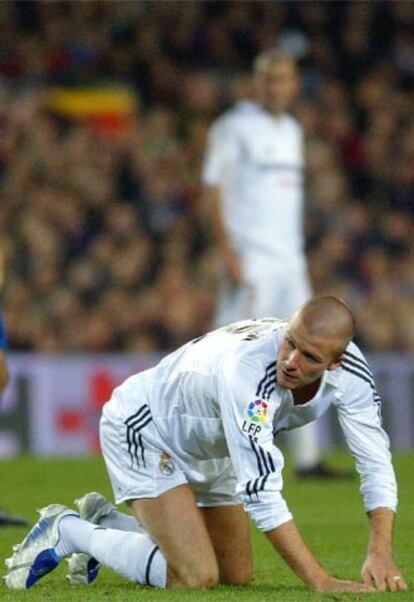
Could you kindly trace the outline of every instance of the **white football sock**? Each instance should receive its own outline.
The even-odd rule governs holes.
[[[110,529],[105,529],[101,527],[95,527],[90,544],[90,554],[100,562],[128,579],[143,584],[166,588],[167,565],[165,560],[154,541],[146,535]]]
[[[109,514],[101,518],[98,522],[99,525],[108,528],[116,529],[124,531],[135,532],[144,532],[143,528],[133,516],[123,513],[116,509],[112,509]]]
[[[86,551],[89,546],[94,529],[97,526],[81,519],[77,516],[69,515],[60,520],[59,527],[59,540],[55,550],[58,555],[63,558],[75,552]]]
[[[59,526],[60,540],[55,550],[58,555],[63,557],[75,552],[83,552],[92,556],[101,563],[130,580],[142,584],[162,588],[166,588],[167,572],[167,562],[152,539],[146,535],[101,527],[73,516],[69,516],[62,519]]]

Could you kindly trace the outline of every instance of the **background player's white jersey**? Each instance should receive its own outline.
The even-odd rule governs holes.
[[[332,404],[337,408],[339,420],[361,476],[361,489],[367,510],[382,506],[396,510],[396,484],[390,456],[388,439],[381,426],[379,407],[380,402],[371,373],[365,359],[355,344],[350,343],[345,353],[341,368],[324,373],[318,392],[309,402],[295,407],[291,391],[279,386],[276,377],[276,361],[280,343],[287,326],[285,322],[269,318],[239,322],[217,330],[188,343],[164,359],[154,368],[131,377],[117,389],[105,410],[128,426],[124,444],[133,457],[139,444],[141,457],[145,461],[145,428],[149,425],[156,428],[161,451],[168,452],[184,471],[194,462],[230,457],[236,474],[238,491],[249,513],[261,529],[268,531],[292,518],[281,495],[283,458],[273,440],[278,431],[297,427],[319,418]]]
[[[293,117],[285,113],[279,116],[273,115],[257,104],[249,101],[242,101],[216,121],[211,130],[203,174],[203,182],[207,185],[218,185],[222,191],[224,221],[235,250],[239,252],[263,251],[291,261],[303,252],[302,220],[303,216],[303,135],[301,126]]]

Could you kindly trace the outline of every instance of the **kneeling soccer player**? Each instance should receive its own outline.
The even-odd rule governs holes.
[[[322,592],[344,591],[403,590],[407,587],[392,557],[392,530],[397,503],[396,484],[387,437],[381,425],[379,396],[364,356],[352,340],[355,321],[347,305],[334,296],[311,299],[287,322],[271,318],[239,322],[217,330],[184,345],[153,368],[133,376],[115,390],[110,401],[104,407],[100,427],[102,449],[117,503],[128,502],[135,517],[120,514],[104,497],[92,492],[78,501],[79,513],[54,503],[41,511],[41,519],[6,562],[9,570],[5,583],[12,588],[29,588],[67,556],[73,555],[69,561],[69,579],[73,582],[93,582],[102,563],[134,582],[162,588],[209,588],[219,583],[246,585],[253,578],[248,516],[252,518],[298,577],[315,590]],[[370,522],[368,553],[362,569],[363,584],[340,580],[329,574],[308,549],[282,496],[283,456],[273,442],[276,432],[301,426],[320,417],[332,405],[337,409],[339,421],[361,477],[361,490]]]

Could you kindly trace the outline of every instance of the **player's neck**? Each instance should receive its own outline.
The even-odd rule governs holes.
[[[294,405],[300,405],[308,402],[314,397],[318,390],[320,385],[321,379],[319,378],[318,380],[299,388],[292,391],[293,398],[294,402]]]
[[[283,118],[286,113],[286,109],[284,108],[279,108],[277,109],[273,107],[267,106],[262,102],[261,103],[258,99],[257,103],[268,115],[275,119],[278,119]]]

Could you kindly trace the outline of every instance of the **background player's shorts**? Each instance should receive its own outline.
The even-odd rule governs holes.
[[[230,458],[223,458],[211,460],[184,460],[175,456],[171,451],[165,449],[150,415],[148,406],[144,403],[135,414],[126,420],[114,416],[107,404],[104,408],[100,424],[100,433],[101,447],[113,490],[116,503],[142,498],[155,498],[169,490],[183,484],[189,484],[195,496],[199,506],[219,506],[241,504],[241,499],[236,493],[236,480]]]
[[[250,252],[244,256],[242,261],[243,277],[242,283],[236,286],[228,281],[224,274],[221,279],[216,320],[216,327],[221,327],[239,320],[270,316],[276,316],[281,319],[288,319],[311,295],[311,289],[305,261],[300,257],[294,258],[289,262],[279,260],[271,255]]]

